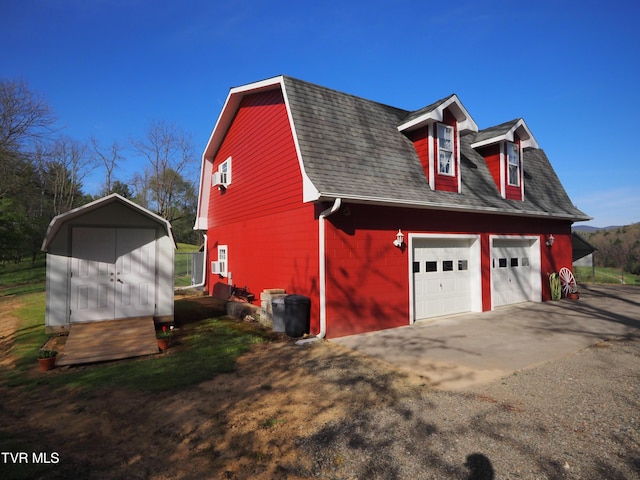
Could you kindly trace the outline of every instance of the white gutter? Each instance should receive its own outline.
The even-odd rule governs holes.
[[[319,295],[320,317],[320,332],[314,337],[309,338],[297,341],[296,344],[299,345],[323,339],[326,335],[327,326],[326,305],[326,255],[325,226],[325,219],[340,209],[342,202],[342,198],[336,198],[332,206],[322,212],[319,216]]]
[[[174,291],[186,290],[189,289],[202,287],[206,284],[207,266],[207,234],[203,234],[204,239],[203,254],[202,277],[200,283],[194,284],[187,286],[174,288]]]

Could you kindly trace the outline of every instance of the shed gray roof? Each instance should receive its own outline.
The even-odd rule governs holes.
[[[174,248],[176,248],[175,239],[173,235],[172,227],[169,221],[137,204],[132,201],[125,198],[116,193],[111,194],[64,213],[57,215],[51,220],[40,250],[47,252],[51,243],[58,233],[63,225],[81,216],[89,214],[95,211],[112,204],[120,204],[137,212],[162,226],[166,233],[173,243]]]
[[[524,148],[525,201],[509,200],[502,198],[483,158],[470,145],[484,136],[493,137],[510,130],[519,120],[515,120],[475,133],[470,133],[461,137],[461,193],[435,191],[430,188],[425,173],[413,144],[397,127],[408,120],[435,108],[450,96],[414,112],[393,107],[285,76],[283,81],[305,172],[319,193],[320,201],[340,197],[346,200],[439,209],[480,211],[515,215],[555,217],[572,220],[586,220],[590,218],[573,205],[543,150],[536,148]]]

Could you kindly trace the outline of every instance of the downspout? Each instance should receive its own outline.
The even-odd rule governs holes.
[[[325,223],[325,219],[339,210],[342,203],[342,198],[336,198],[332,206],[322,212],[319,216],[319,296],[320,318],[320,331],[316,336],[296,342],[299,345],[306,343],[323,339],[326,335],[327,326],[326,305],[326,258]]]
[[[204,287],[206,282],[207,268],[207,233],[203,234],[204,239],[203,250],[203,256],[202,275],[201,282],[187,286],[174,288],[175,291],[184,290],[195,288]]]

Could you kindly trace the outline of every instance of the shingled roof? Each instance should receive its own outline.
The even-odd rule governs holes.
[[[304,170],[318,192],[318,200],[328,200],[339,197],[349,201],[427,208],[532,216],[555,217],[577,221],[591,218],[573,205],[543,150],[536,148],[525,148],[523,153],[525,201],[509,200],[502,198],[483,157],[470,145],[497,134],[503,134],[514,126],[518,119],[476,133],[472,132],[461,137],[461,193],[431,190],[413,143],[398,129],[399,125],[419,116],[443,103],[448,97],[414,112],[393,107],[285,76],[283,80],[285,94],[290,110]]]

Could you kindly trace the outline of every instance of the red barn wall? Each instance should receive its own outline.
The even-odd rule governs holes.
[[[417,153],[426,176],[428,182],[430,181],[429,156],[429,127],[423,127],[408,133],[408,138],[412,141]]]
[[[228,245],[228,267],[234,284],[249,287],[259,301],[259,293],[266,288],[284,288],[289,293],[298,293],[311,298],[312,322],[317,328],[319,312],[317,276],[318,268],[318,229],[314,205],[302,203],[302,178],[285,105],[280,89],[245,97],[214,159],[213,172],[227,157],[232,157],[232,182],[224,193],[212,187],[209,206],[208,261],[217,260],[217,245]],[[209,273],[207,287],[210,295],[216,282],[227,283],[228,279]],[[210,262],[207,267],[210,273]]]
[[[479,149],[478,151],[484,158],[488,168],[491,174],[494,180],[499,193],[501,191],[500,160],[500,144],[495,144]]]
[[[345,216],[344,209],[328,218],[327,237],[327,336],[334,337],[407,325],[409,321],[409,284],[408,247],[403,251],[393,246],[396,233],[401,227],[407,243],[408,233],[480,234],[483,310],[491,310],[490,235],[523,235],[540,236],[542,299],[550,300],[547,274],[558,270],[563,266],[571,267],[572,257],[570,222],[521,218],[515,217],[356,205],[348,205],[349,216]],[[548,234],[553,234],[556,240],[551,249],[544,245]]]

